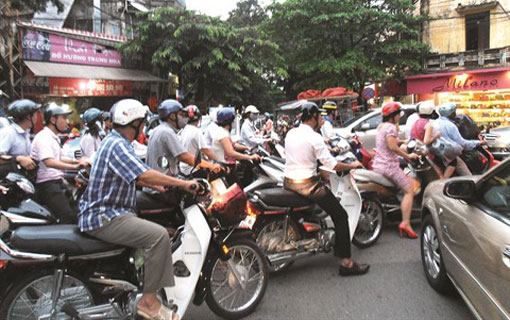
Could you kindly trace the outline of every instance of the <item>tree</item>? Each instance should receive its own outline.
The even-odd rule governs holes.
[[[157,67],[165,78],[169,71],[179,77],[179,87],[184,93],[186,102],[193,102],[202,106],[206,106],[221,103],[226,104],[230,103],[240,105],[252,103],[246,100],[247,92],[251,91],[254,79],[262,77],[270,71],[285,77],[285,70],[280,68],[272,68],[273,63],[282,60],[277,51],[277,46],[272,41],[258,37],[258,33],[254,32],[250,27],[238,28],[218,18],[203,15],[181,8],[158,8],[146,13],[139,14],[139,22],[133,26],[134,39],[120,47],[126,55],[144,57],[143,62],[147,68]]]
[[[265,9],[261,7],[257,0],[242,0],[237,3],[236,8],[229,13],[228,22],[235,26],[240,27],[246,27],[248,26],[257,27],[259,26],[268,19],[268,16]]]
[[[360,92],[368,81],[378,81],[393,77],[398,78],[410,70],[419,70],[421,58],[428,50],[427,46],[419,41],[420,25],[424,18],[414,14],[415,9],[412,0],[288,0],[281,4],[276,3],[270,6],[271,18],[265,28],[272,38],[279,46],[289,68],[289,77],[282,82],[289,99],[295,99],[297,92],[308,89],[325,89],[329,87],[344,86]]]

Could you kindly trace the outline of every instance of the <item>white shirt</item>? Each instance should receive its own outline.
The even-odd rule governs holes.
[[[212,148],[213,141],[212,136],[213,132],[218,130],[218,126],[215,122],[211,122],[206,129],[204,136],[206,142],[208,147],[211,148]]]
[[[324,121],[324,123],[322,127],[321,128],[321,133],[323,138],[329,140],[333,139],[334,138],[333,125],[328,121]]]
[[[415,123],[420,117],[417,111],[409,116],[406,122],[405,135],[405,139],[409,139],[410,138],[412,129]]]
[[[210,132],[212,139],[212,151],[215,155],[218,161],[221,162],[226,163],[225,156],[225,151],[221,142],[221,140],[225,138],[229,138],[230,140],[230,134],[228,130],[222,127],[218,126],[216,126],[216,128]]]
[[[39,162],[36,184],[48,181],[59,180],[63,178],[64,174],[63,170],[47,167],[43,161],[50,158],[61,162],[62,150],[59,137],[47,127],[46,127],[38,133],[34,138],[31,148],[31,156]]]
[[[95,153],[99,148],[99,146],[101,142],[101,140],[99,136],[95,137],[90,134],[91,133],[86,133],[82,138],[80,142],[80,147],[82,152],[82,156],[88,158],[92,158]]]
[[[285,170],[285,177],[292,179],[306,179],[311,177],[317,175],[317,161],[319,161],[327,168],[332,169],[337,165],[337,161],[330,153],[321,135],[313,130],[309,125],[302,124],[298,127],[293,129],[288,132],[285,141],[285,153],[286,157]]]
[[[196,155],[197,150],[200,150],[208,148],[208,146],[204,136],[199,128],[193,125],[188,124],[184,128],[179,134],[182,143],[184,147],[187,151],[193,155]],[[180,162],[179,166],[181,171],[186,174],[190,174],[192,167],[186,163]]]
[[[261,136],[256,134],[255,132],[255,128],[254,123],[250,119],[246,119],[243,123],[242,127],[241,128],[240,141],[244,144],[251,148],[255,147],[255,146],[263,144],[264,140]]]

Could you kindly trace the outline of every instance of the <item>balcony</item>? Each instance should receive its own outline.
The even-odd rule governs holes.
[[[488,68],[502,66],[510,66],[510,47],[501,47],[503,48],[498,48],[475,50],[461,52],[457,53],[441,54],[431,54],[426,57],[424,63],[424,70],[427,72],[438,72],[464,70],[483,68]]]

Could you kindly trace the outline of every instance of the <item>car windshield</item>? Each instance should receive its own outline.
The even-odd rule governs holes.
[[[343,123],[342,127],[346,127],[348,126],[359,119],[365,115],[367,114],[365,113],[361,113],[363,114],[360,114],[348,120]]]

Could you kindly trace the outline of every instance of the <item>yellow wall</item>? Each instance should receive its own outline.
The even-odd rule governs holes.
[[[466,51],[465,42],[465,15],[457,13],[456,9],[459,3],[463,5],[479,4],[488,2],[478,0],[474,1],[458,0],[454,1],[442,0],[421,0],[425,2],[425,7],[428,7],[429,16],[433,19],[442,18],[447,18],[440,20],[433,20],[425,24],[423,38],[424,42],[429,44],[433,53],[453,53]],[[499,0],[500,4],[490,11],[490,48],[498,48],[510,46],[510,0]],[[501,7],[502,5],[509,14],[506,14]],[[417,3],[418,9],[421,4]]]

